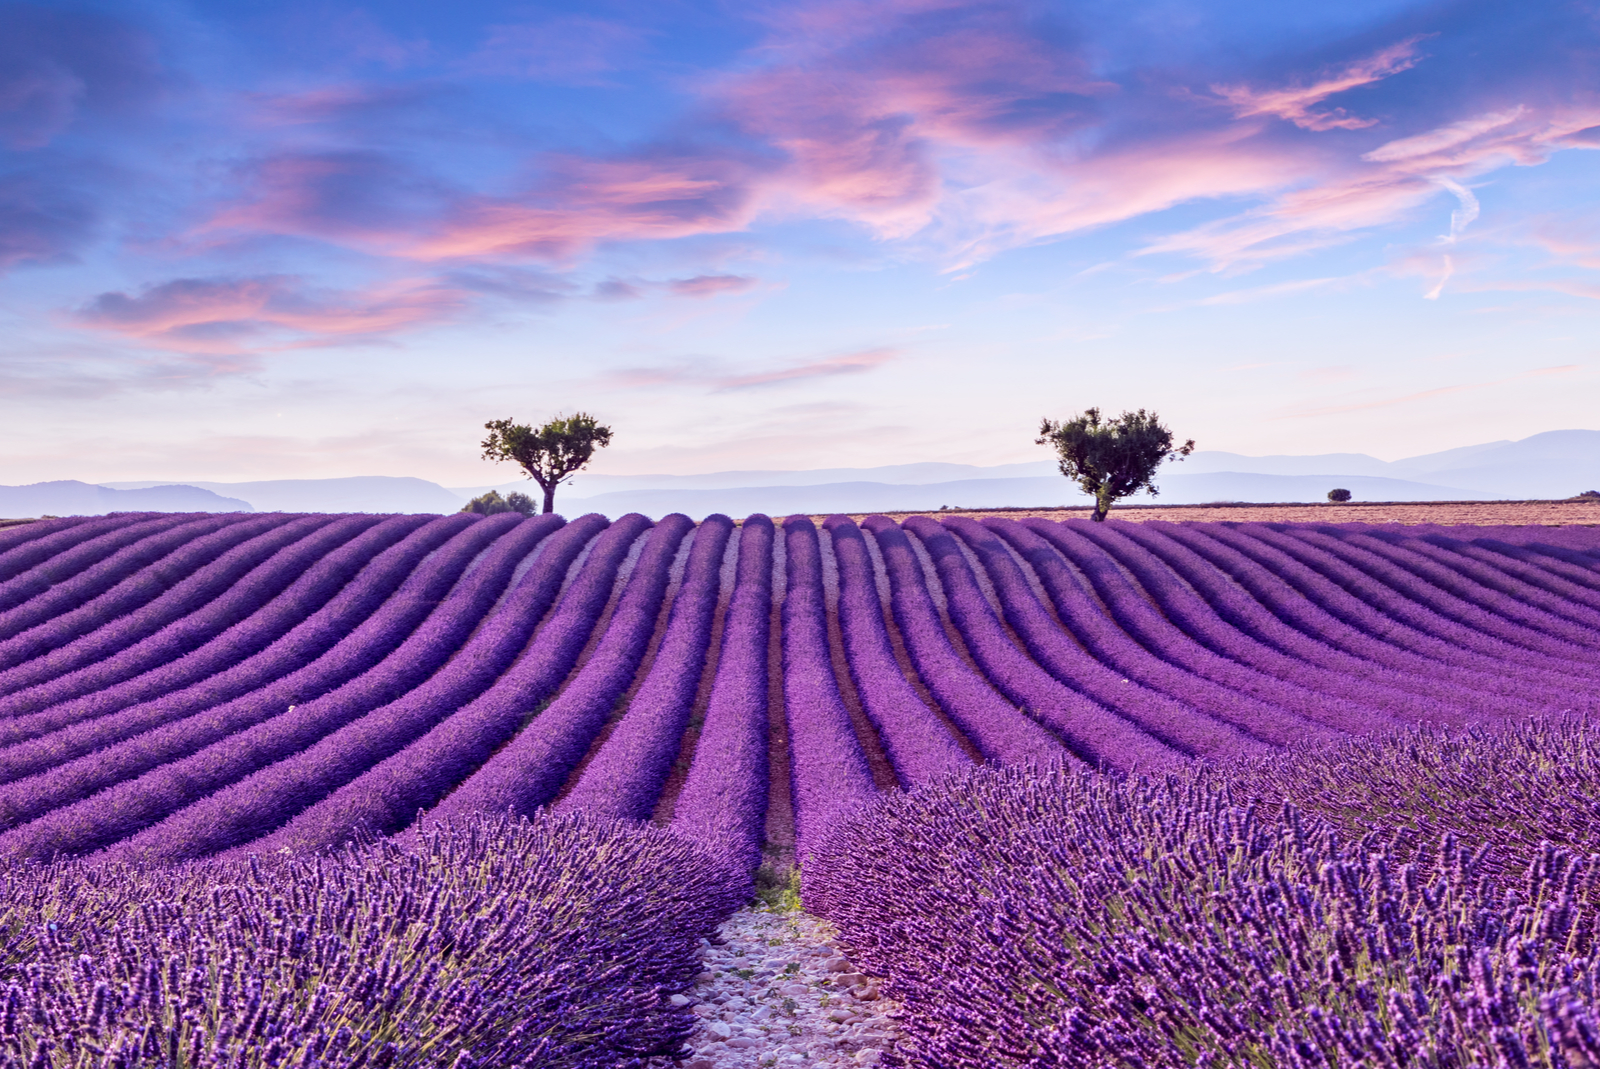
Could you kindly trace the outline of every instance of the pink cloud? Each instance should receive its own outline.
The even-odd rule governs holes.
[[[253,161],[240,170],[247,195],[219,210],[194,233],[204,237],[259,233],[288,234],[357,244],[375,251],[391,251],[408,242],[419,221],[439,213],[448,199],[446,192],[412,175],[407,168],[379,152],[357,150],[323,152],[282,152]]]
[[[668,283],[670,289],[675,295],[693,297],[706,297],[726,293],[734,293],[746,291],[757,284],[758,280],[750,277],[731,275],[703,275],[690,278],[673,280]]]
[[[1542,163],[1556,151],[1573,146],[1571,135],[1600,122],[1600,105],[1553,113],[1527,107],[1479,115],[1385,144],[1354,161],[1324,163],[1310,183],[1288,191],[1262,207],[1150,242],[1140,253],[1181,253],[1208,260],[1217,268],[1250,267],[1342,242],[1358,231],[1385,225],[1407,217],[1446,191],[1463,201],[1452,219],[1448,242],[1459,238],[1461,228],[1476,216],[1475,201],[1460,183],[1508,164],[1527,166]]]
[[[403,255],[424,260],[510,256],[565,259],[605,241],[675,238],[736,231],[747,225],[752,215],[750,168],[740,162],[712,157],[668,156],[605,160],[566,157],[550,160],[551,172],[541,189],[523,198],[480,198],[463,202],[429,234],[403,248]]]
[[[317,294],[293,275],[228,279],[179,279],[148,288],[136,295],[119,292],[101,293],[72,316],[81,325],[122,335],[165,350],[198,354],[219,354],[302,347],[374,337],[447,319],[462,311],[465,301],[461,292],[426,282],[401,282],[350,293]]]
[[[1390,46],[1369,57],[1354,62],[1310,84],[1263,90],[1243,86],[1211,85],[1211,91],[1232,106],[1236,117],[1270,116],[1285,119],[1302,128],[1318,131],[1334,129],[1357,130],[1375,125],[1377,120],[1352,117],[1342,107],[1314,113],[1311,108],[1333,95],[1376,82],[1393,74],[1410,69],[1420,62],[1416,46],[1421,37],[1414,37]]]

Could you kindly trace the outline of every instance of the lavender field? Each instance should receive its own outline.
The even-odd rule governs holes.
[[[15,910],[0,914],[1,1065],[99,1065],[115,1034],[124,1065],[245,1064],[627,1064],[676,1049],[684,1011],[660,1002],[688,982],[687,948],[740,901],[758,864],[801,866],[807,903],[865,948],[908,1007],[905,1065],[1494,1064],[1600,1063],[1600,1036],[1585,1031],[1593,977],[1586,835],[1561,814],[1586,803],[1588,761],[1528,760],[1539,748],[1587,755],[1586,728],[1530,732],[1526,724],[1580,723],[1600,702],[1600,528],[911,520],[623,517],[126,514],[42,521],[0,530],[0,877]],[[536,835],[602,915],[633,901],[640,948],[682,936],[626,980],[568,947],[569,981],[471,980],[472,962],[400,950],[376,963],[318,951],[349,985],[367,968],[364,1009],[273,1003],[283,976],[192,996],[191,1014],[153,1010],[204,958],[195,930],[228,923],[225,909],[185,934],[130,905],[144,893],[171,902],[226,882],[261,939],[290,937],[300,912],[324,918],[293,938],[349,942],[335,917],[369,890],[401,912],[374,945],[437,945],[450,922],[416,872],[475,858],[451,894],[466,904],[505,895],[486,874],[524,854],[515,836]],[[1509,820],[1492,804],[1452,824],[1440,816],[1480,778],[1458,777],[1417,803],[1388,738],[1445,741],[1466,732],[1486,752],[1511,746],[1529,777],[1551,776],[1556,798],[1523,807],[1515,857],[1479,851]],[[613,987],[618,996],[577,1027],[552,1008],[547,1030],[505,1038],[506,1005],[585,1005]],[[451,982],[506,1000],[453,1027],[422,1028]],[[524,958],[556,892],[545,889],[518,928],[481,932],[482,944]],[[1449,1028],[1418,1024],[1464,984],[1485,994]],[[1133,934],[1083,920],[1115,898],[1148,915]],[[1272,927],[1275,950],[1250,950],[1228,926]],[[237,1040],[240,1027],[280,1039],[272,1059]],[[1304,917],[1344,918],[1307,944]],[[41,937],[83,901],[72,935]],[[955,925],[980,935],[971,945],[931,937]],[[1341,993],[1310,1009],[1313,986]],[[1178,903],[1212,894],[1199,914]]]

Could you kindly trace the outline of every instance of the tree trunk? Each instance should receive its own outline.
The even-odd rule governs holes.
[[[1096,504],[1092,519],[1096,522],[1103,522],[1106,518],[1113,500],[1108,488],[1103,488],[1096,494]]]
[[[554,512],[554,501],[556,485],[553,481],[552,483],[546,485],[542,485],[543,493],[543,513],[548,514]]]

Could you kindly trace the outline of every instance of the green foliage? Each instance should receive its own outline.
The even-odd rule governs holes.
[[[756,877],[756,897],[770,912],[791,912],[801,909],[800,894],[801,873],[798,867],[782,868],[767,862],[759,867]]]
[[[1052,446],[1057,452],[1060,471],[1097,500],[1093,520],[1103,521],[1113,501],[1142,490],[1157,495],[1154,477],[1162,462],[1190,455],[1196,443],[1191,439],[1174,449],[1172,432],[1159,422],[1157,414],[1143,409],[1125,413],[1113,420],[1103,420],[1099,408],[1093,408],[1062,422],[1043,418],[1036,444]]]
[[[508,512],[516,512],[526,516],[534,515],[538,505],[527,495],[516,492],[511,492],[503,498],[497,491],[491,491],[473,499],[459,511],[466,513],[474,513],[485,516]]]
[[[602,425],[591,415],[580,412],[569,417],[560,415],[536,429],[529,425],[517,424],[511,419],[493,420],[485,424],[488,435],[481,444],[484,459],[515,462],[543,489],[543,512],[552,512],[556,487],[588,464],[596,449],[610,445],[613,431],[610,427]]]
[[[1327,496],[1328,501],[1336,503],[1350,502],[1352,495],[1348,489],[1343,488],[1336,488],[1328,491]]]

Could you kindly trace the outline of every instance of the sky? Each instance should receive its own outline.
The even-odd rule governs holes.
[[[591,412],[616,432],[592,471],[625,474],[1049,459],[1033,441],[1041,418],[1146,407],[1199,447],[1251,454],[1361,452],[1391,459],[1600,421],[1600,0],[1284,3],[1280,0],[625,2],[121,0],[0,5],[0,482],[414,476],[462,486],[514,478],[478,456],[485,420]]]

